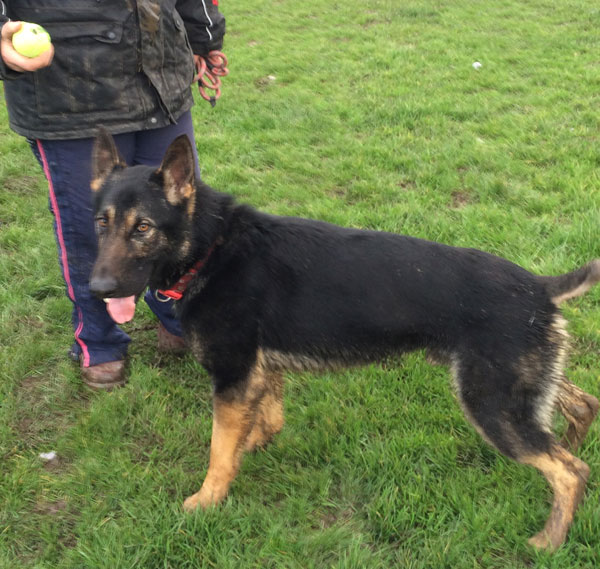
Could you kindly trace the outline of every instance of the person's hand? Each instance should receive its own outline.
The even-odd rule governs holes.
[[[43,53],[36,57],[32,58],[26,57],[18,53],[14,48],[12,42],[12,36],[21,28],[22,22],[6,22],[2,27],[0,43],[0,54],[6,66],[11,69],[18,72],[33,72],[48,66],[51,64],[54,54],[54,49],[53,45]]]

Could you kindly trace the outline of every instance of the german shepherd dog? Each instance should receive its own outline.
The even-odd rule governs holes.
[[[159,168],[125,165],[110,135],[102,131],[94,142],[92,183],[99,248],[90,283],[92,293],[109,301],[109,311],[118,322],[132,318],[135,298],[147,287],[175,292],[186,344],[213,378],[213,420],[209,467],[200,490],[185,500],[184,509],[206,508],[222,502],[239,468],[243,454],[269,442],[284,424],[282,372],[287,369],[310,370],[362,364],[417,349],[428,349],[452,368],[458,399],[468,419],[485,440],[511,459],[538,468],[553,489],[553,507],[543,530],[529,540],[534,547],[555,549],[563,542],[584,492],[590,468],[571,453],[581,444],[599,408],[598,400],[571,383],[564,374],[568,337],[558,304],[583,293],[600,280],[600,258],[564,276],[536,276],[507,260],[473,249],[458,248],[401,235],[339,227],[323,222],[261,213],[195,179],[192,146],[185,134],[170,145]],[[569,423],[561,444],[551,430],[553,411],[557,408]]]

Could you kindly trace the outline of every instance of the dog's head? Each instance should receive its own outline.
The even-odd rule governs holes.
[[[105,131],[101,131],[95,142],[92,160],[92,188],[95,198],[95,220],[98,239],[98,253],[90,281],[90,289],[93,294],[107,300],[109,313],[118,323],[132,319],[136,298],[150,284],[162,286],[161,277],[180,261],[185,249],[195,202],[195,162],[191,144],[186,135],[179,136],[169,147],[159,168],[144,166],[127,167],[119,153],[112,137]]]

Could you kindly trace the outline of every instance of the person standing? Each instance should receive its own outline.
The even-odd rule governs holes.
[[[196,64],[211,51],[221,49],[225,32],[225,20],[215,0],[62,0],[4,0],[0,5],[0,77],[3,81],[10,127],[28,141],[47,178],[49,186],[49,207],[52,212],[59,259],[67,294],[73,305],[72,318],[75,340],[69,354],[80,363],[82,379],[92,388],[108,389],[125,384],[125,359],[130,338],[110,317],[103,302],[89,293],[88,281],[97,249],[90,188],[92,147],[98,126],[106,128],[113,136],[121,154],[128,164],[159,165],[168,146],[179,134],[187,134],[195,148],[191,109],[193,102],[191,86],[196,79]],[[159,302],[151,290],[144,298],[158,318],[158,349],[181,352],[184,348],[180,327],[172,309],[172,302]],[[41,24],[52,37],[52,47],[35,58],[24,57],[14,50],[12,38],[24,21]]]

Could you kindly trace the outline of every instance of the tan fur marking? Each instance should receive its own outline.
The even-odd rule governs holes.
[[[186,196],[188,200],[186,208],[188,216],[191,220],[195,211],[196,201],[196,195],[195,188],[189,183],[189,194]]]
[[[109,224],[113,224],[116,215],[116,211],[115,207],[111,205],[107,207],[106,214]]]
[[[192,184],[188,183],[182,188],[180,192],[183,198],[188,199],[194,194],[194,188]]]
[[[191,241],[187,238],[182,244],[180,249],[180,253],[181,257],[184,257],[188,255],[191,249]]]
[[[349,365],[342,362],[336,362],[329,360],[308,356],[296,354],[290,354],[272,350],[264,350],[264,360],[269,369],[276,370],[285,370],[304,371],[330,369],[338,369]]]
[[[245,446],[246,451],[252,451],[269,443],[273,437],[283,428],[284,422],[283,393],[283,378],[281,373],[275,372],[266,373],[267,391],[259,404],[258,412],[254,426],[247,439]]]
[[[543,530],[531,538],[529,542],[532,546],[542,549],[555,550],[563,543],[574,516],[576,510],[583,497],[585,486],[590,470],[586,464],[558,445],[554,445],[550,453],[518,458],[520,462],[533,466],[539,470],[549,482],[554,494],[552,510]]]
[[[171,185],[166,185],[164,189],[167,200],[171,205],[178,205],[180,202],[179,195],[175,188]]]
[[[102,186],[104,180],[101,178],[96,178],[91,181],[90,185],[91,191],[95,192],[99,191]]]
[[[586,281],[580,285],[576,288],[561,295],[556,296],[551,298],[553,302],[556,306],[566,301],[583,295],[591,289],[595,283]]]
[[[578,286],[561,294],[552,297],[552,301],[557,305],[568,300],[582,295],[586,293],[595,285],[600,282],[600,259],[595,259],[586,265],[587,271],[587,276],[584,282],[583,282]]]
[[[183,186],[178,186],[176,181],[171,176],[170,172],[166,171],[163,173],[165,182],[164,189],[168,202],[174,205],[178,205],[184,200],[189,200],[194,202],[190,205],[188,202],[187,211],[190,216],[193,212],[195,207],[195,200],[191,200],[192,196],[195,197],[195,187],[190,183],[188,183]]]
[[[125,234],[128,234],[131,230],[137,223],[138,219],[138,212],[134,209],[133,209],[126,212],[124,222],[121,227],[121,231]]]
[[[573,450],[577,450],[584,439],[588,431],[590,426],[597,414],[600,406],[599,400],[584,391],[564,377],[560,387],[560,391],[558,395],[557,402],[558,409],[567,420],[569,424],[565,435],[561,443],[566,448]]]
[[[551,368],[544,379],[546,388],[544,396],[536,402],[536,418],[540,425],[549,433],[552,429],[552,418],[561,384],[564,377],[564,370],[567,362],[569,343],[569,336],[566,330],[567,323],[562,315],[557,314],[552,322],[550,330],[550,338],[555,346],[554,354],[554,358],[551,364]]]
[[[241,463],[243,444],[249,433],[252,422],[251,411],[246,403],[236,403],[222,401],[219,397],[215,397],[213,409],[213,427],[211,441],[210,459],[207,474],[200,491],[187,498],[184,503],[184,508],[189,511],[200,507],[204,509],[212,505],[216,505],[224,499]]]

